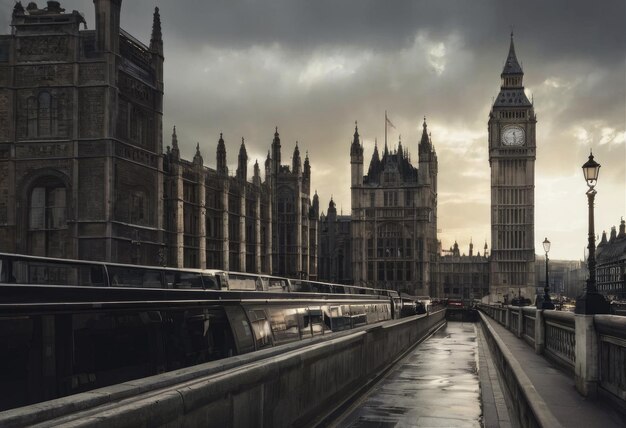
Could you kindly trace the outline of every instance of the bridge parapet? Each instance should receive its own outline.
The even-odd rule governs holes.
[[[587,315],[551,310],[539,310],[534,307],[500,306],[480,304],[479,309],[529,344],[537,354],[542,354],[575,377],[577,390],[584,396],[594,398],[600,395],[610,399],[626,410],[626,317],[614,315]]]
[[[275,427],[311,425],[349,398],[445,322],[445,310],[366,326],[302,347],[302,341],[270,349],[269,358],[259,358],[265,350],[183,369],[46,402],[7,411],[0,414],[0,425],[7,428],[38,424],[57,426],[75,424],[83,426],[114,426],[118,428],[140,426],[270,426]]]

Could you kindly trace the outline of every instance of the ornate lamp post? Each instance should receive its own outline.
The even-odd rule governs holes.
[[[588,259],[589,278],[585,289],[582,295],[577,298],[575,312],[577,314],[603,314],[611,312],[609,304],[603,296],[599,294],[596,288],[596,272],[595,249],[594,212],[594,199],[596,192],[594,188],[597,182],[600,166],[594,159],[591,152],[588,160],[582,167],[585,179],[589,189],[586,193],[588,198],[589,212]]]
[[[542,244],[545,252],[546,264],[546,272],[544,292],[543,303],[542,301],[541,309],[554,309],[555,307],[551,300],[549,293],[549,278],[548,261],[549,263],[548,252],[549,252],[551,243],[546,237]]]

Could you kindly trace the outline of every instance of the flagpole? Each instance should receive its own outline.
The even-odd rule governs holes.
[[[387,123],[388,121],[387,116],[387,112],[385,109],[385,149],[387,146]]]

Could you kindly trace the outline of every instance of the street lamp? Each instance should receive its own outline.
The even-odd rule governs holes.
[[[600,166],[594,159],[591,151],[588,161],[582,166],[584,177],[590,190],[586,192],[588,199],[589,210],[588,241],[588,260],[589,278],[585,289],[582,295],[577,298],[575,312],[577,314],[601,314],[610,312],[610,308],[609,304],[603,296],[597,292],[596,284],[595,238],[594,225],[594,199],[596,192],[594,188],[597,182]]]
[[[542,244],[545,252],[546,264],[546,272],[544,292],[544,296],[543,301],[541,305],[541,309],[554,309],[555,307],[551,300],[549,293],[549,279],[548,260],[549,262],[548,254],[550,247],[551,243],[546,237]]]

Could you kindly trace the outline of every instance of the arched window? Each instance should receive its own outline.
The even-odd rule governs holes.
[[[63,183],[58,178],[46,177],[36,182],[30,193],[28,203],[28,239],[29,249],[32,254],[38,255],[62,257],[66,255],[65,250],[67,239],[67,224],[66,215],[67,191]]]

